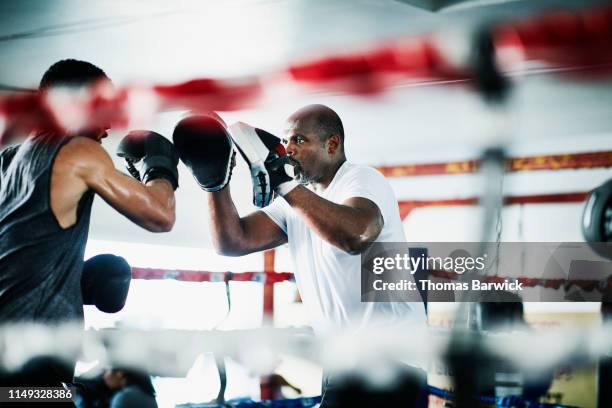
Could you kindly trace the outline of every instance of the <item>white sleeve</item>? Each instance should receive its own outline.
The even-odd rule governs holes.
[[[287,206],[282,197],[276,197],[273,202],[269,205],[259,210],[263,212],[276,224],[287,234],[287,223],[286,206]]]
[[[393,191],[389,183],[383,175],[375,169],[367,167],[359,167],[349,173],[343,183],[338,195],[338,202],[340,203],[350,198],[359,197],[365,198],[370,200],[378,206],[382,214],[391,202],[396,202]]]

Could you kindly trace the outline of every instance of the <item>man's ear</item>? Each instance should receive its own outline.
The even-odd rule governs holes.
[[[341,141],[339,136],[335,134],[333,134],[328,137],[327,146],[327,148],[328,154],[332,154],[332,155],[336,153],[340,146]]]

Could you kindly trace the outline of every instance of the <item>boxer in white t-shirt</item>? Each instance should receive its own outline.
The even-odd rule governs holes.
[[[264,131],[239,123],[230,127],[230,132],[238,148],[249,164],[254,178],[256,204],[266,205],[273,190],[278,197],[268,206],[245,217],[239,217],[228,188],[209,194],[210,222],[213,242],[218,252],[225,255],[238,256],[275,247],[288,243],[295,266],[296,282],[304,304],[312,318],[312,323],[317,333],[324,333],[331,329],[348,327],[355,328],[367,327],[374,324],[377,317],[383,317],[386,324],[392,322],[424,325],[426,320],[423,302],[362,303],[360,287],[361,264],[359,255],[373,242],[404,242],[405,238],[396,198],[389,184],[382,174],[372,168],[347,162],[344,149],[344,133],[341,118],[331,109],[322,105],[311,105],[299,110],[289,117],[282,143],[286,150],[286,156],[278,149],[278,139]],[[285,173],[283,163],[294,165],[295,174],[293,180]],[[323,406],[331,406],[324,396]],[[255,146],[250,142],[256,138]]]

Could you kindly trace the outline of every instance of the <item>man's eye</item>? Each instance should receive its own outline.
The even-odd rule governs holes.
[[[300,144],[304,142],[304,139],[300,137],[299,137],[297,138],[296,139],[296,143]]]

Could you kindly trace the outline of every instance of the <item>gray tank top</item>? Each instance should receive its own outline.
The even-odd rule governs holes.
[[[80,284],[85,246],[87,241],[91,210],[94,194],[91,190],[84,194],[78,205],[76,225],[64,229],[59,225],[50,207],[51,172],[54,160],[61,147],[71,139],[50,134],[39,134],[28,139],[21,145],[7,148],[0,153],[0,323],[20,321],[33,321],[45,323],[57,323],[84,319]]]

